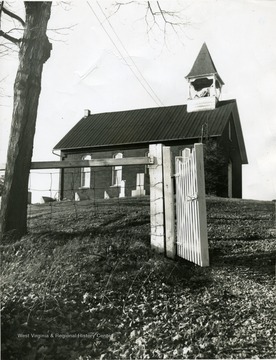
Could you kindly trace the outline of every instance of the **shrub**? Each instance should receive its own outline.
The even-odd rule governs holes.
[[[204,150],[204,158],[205,176],[205,180],[206,194],[210,195],[221,196],[225,196],[227,193],[227,172],[226,174],[227,166],[227,161],[222,148],[216,141],[212,139],[208,139],[205,143]],[[226,194],[224,193],[226,188]]]

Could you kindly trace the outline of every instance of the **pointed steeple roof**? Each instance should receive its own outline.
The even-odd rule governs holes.
[[[206,44],[205,42],[202,46],[200,51],[189,74],[185,77],[188,78],[188,79],[194,77],[208,75],[216,74],[221,83],[224,84],[218,73],[210,54]]]

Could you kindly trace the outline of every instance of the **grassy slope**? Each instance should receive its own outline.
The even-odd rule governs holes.
[[[104,206],[100,203],[82,202],[75,206],[71,203],[33,206],[29,213],[30,234],[13,245],[2,245],[2,359],[67,359],[118,358],[250,358],[275,358],[273,338],[275,334],[272,320],[274,273],[275,240],[268,235],[267,229],[273,226],[273,204],[269,202],[226,200],[212,198],[207,201],[211,267],[201,268],[182,260],[172,261],[152,252],[150,246],[149,204],[147,199],[133,200],[107,201]]]

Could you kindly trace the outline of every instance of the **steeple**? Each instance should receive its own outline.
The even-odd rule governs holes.
[[[217,71],[206,44],[205,42],[202,46],[200,51],[189,74],[186,77],[189,84],[189,96],[187,104],[187,112],[210,110],[216,109],[215,108],[220,95],[223,82]]]

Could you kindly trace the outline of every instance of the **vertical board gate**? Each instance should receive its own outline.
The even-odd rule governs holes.
[[[176,157],[175,163],[176,181],[176,207],[177,229],[177,240],[176,244],[178,256],[202,266],[209,266],[209,260],[206,211],[205,188],[203,154],[203,144],[196,144],[192,150],[186,148],[182,153],[182,157]]]

